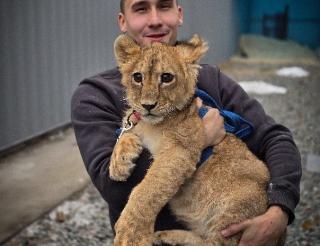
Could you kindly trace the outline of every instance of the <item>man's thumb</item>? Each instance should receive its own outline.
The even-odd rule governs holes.
[[[248,220],[237,224],[235,224],[231,225],[225,229],[221,231],[221,235],[224,237],[229,237],[234,235],[246,229],[248,225]]]

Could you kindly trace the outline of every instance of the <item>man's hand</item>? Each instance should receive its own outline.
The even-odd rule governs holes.
[[[239,243],[239,246],[275,246],[285,231],[287,226],[288,220],[288,215],[278,206],[271,206],[266,213],[257,217],[242,222],[238,224],[231,225],[226,229],[221,232],[222,236],[229,237],[240,232],[243,232],[242,236]]]
[[[205,147],[212,146],[219,144],[224,138],[226,134],[226,132],[224,126],[224,120],[222,116],[220,114],[218,109],[212,108],[208,108],[207,114],[202,118],[205,129],[206,136],[206,140]],[[202,104],[202,100],[199,98],[197,98],[197,108],[201,108]]]

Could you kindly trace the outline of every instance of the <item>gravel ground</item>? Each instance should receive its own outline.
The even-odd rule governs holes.
[[[106,204],[92,184],[90,184],[85,190],[77,194],[65,201],[55,209],[26,228],[20,233],[4,245],[9,246],[23,245],[28,246],[44,245],[53,246],[78,245],[82,245],[86,246],[91,245],[112,245],[113,239],[113,235],[108,217],[108,209]]]
[[[276,76],[274,71],[280,67],[275,64],[250,64],[230,62],[221,66],[223,71],[238,81],[262,80],[268,83],[287,88],[287,93],[283,95],[253,95],[264,105],[266,112],[274,117],[277,121],[286,125],[291,129],[302,156],[303,174],[301,185],[301,200],[296,210],[296,220],[288,229],[288,235],[286,245],[320,245],[320,193],[319,189],[320,177],[319,163],[320,157],[320,128],[318,127],[320,111],[319,101],[320,91],[320,68],[316,66],[302,66],[310,72],[310,76],[303,78],[287,78]],[[112,233],[108,219],[107,206],[91,184],[82,192],[67,200],[48,214],[38,220],[17,235],[4,245],[10,246],[17,245],[112,245]],[[311,158],[318,158],[316,164],[309,166]]]

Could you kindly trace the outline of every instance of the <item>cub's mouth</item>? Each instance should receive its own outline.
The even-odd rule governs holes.
[[[141,118],[145,121],[155,124],[155,123],[159,123],[159,122],[163,121],[163,116],[159,115],[156,115],[149,112],[149,113],[141,115]]]
[[[159,115],[155,115],[155,114],[148,113],[148,114],[143,115],[143,117],[161,117]]]
[[[142,113],[142,117],[146,118],[150,118],[163,117],[158,115],[157,115],[150,112],[147,113],[143,114]]]
[[[147,114],[144,115],[146,116],[158,116],[156,115],[151,113],[147,113]]]

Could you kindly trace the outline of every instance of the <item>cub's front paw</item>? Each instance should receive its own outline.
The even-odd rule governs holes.
[[[116,234],[114,241],[114,245],[117,246],[151,246],[153,245],[154,237],[154,233],[152,229],[154,227],[150,226],[147,226],[148,223],[142,223],[144,222],[138,223],[134,219],[130,219],[125,216],[120,216],[120,217],[115,226],[115,230]]]
[[[153,239],[151,235],[143,235],[139,233],[127,232],[126,233],[122,233],[116,234],[114,241],[114,245],[117,246],[152,246],[153,244]]]
[[[118,181],[126,181],[131,174],[135,166],[134,161],[140,154],[142,150],[142,143],[140,139],[135,135],[131,133],[123,134],[116,144],[111,157],[109,169],[109,174],[111,179]]]

